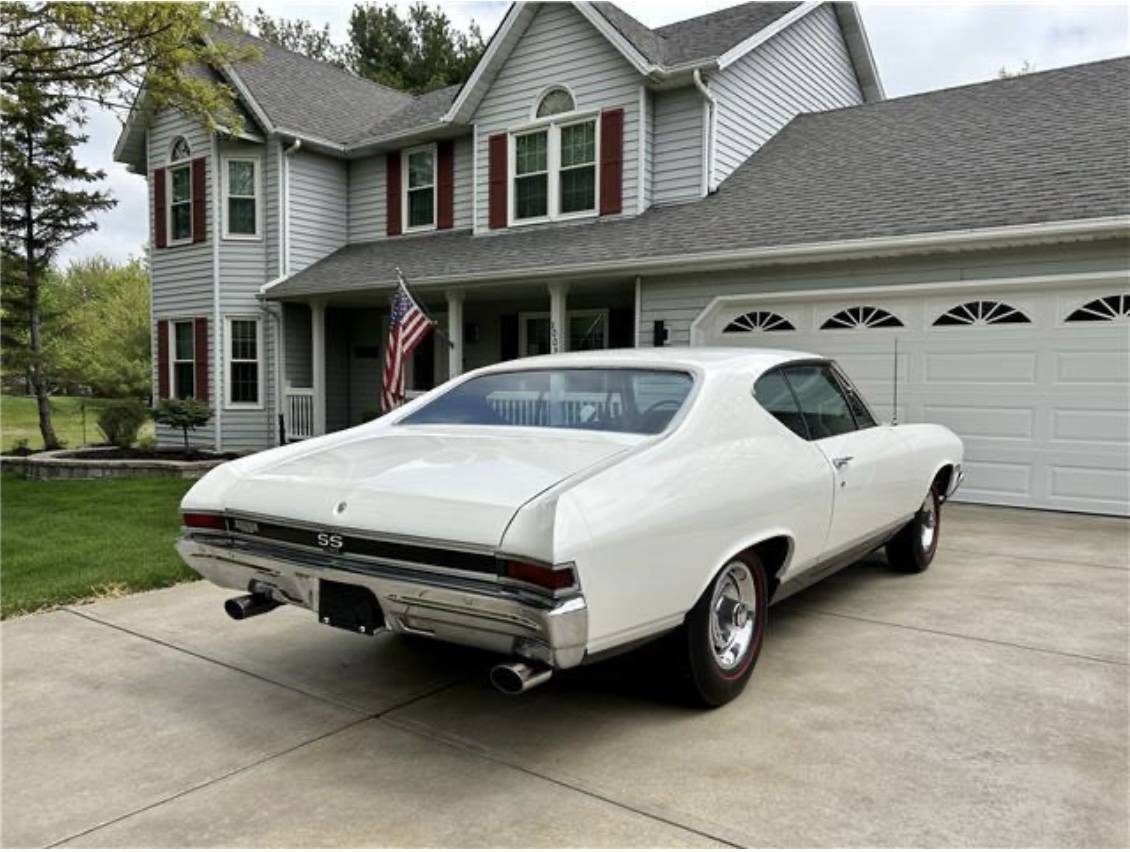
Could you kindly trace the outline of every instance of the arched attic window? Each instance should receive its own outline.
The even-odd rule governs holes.
[[[174,139],[170,148],[169,161],[171,163],[187,160],[191,158],[191,149],[186,139],[182,136],[179,136]]]
[[[554,87],[547,91],[541,98],[537,106],[535,116],[541,118],[568,112],[572,112],[575,108],[575,103],[573,97],[568,90],[562,87]]]

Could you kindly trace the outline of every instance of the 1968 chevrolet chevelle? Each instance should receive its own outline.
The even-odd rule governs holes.
[[[366,634],[388,629],[493,650],[508,658],[491,670],[491,680],[505,692],[521,692],[552,674],[677,630],[675,667],[693,697],[708,705],[724,704],[742,691],[761,651],[769,604],[884,545],[893,568],[914,573],[928,567],[938,547],[940,507],[962,480],[962,443],[943,426],[881,424],[837,364],[795,352],[727,348],[602,351],[528,358],[467,373],[373,423],[229,462],[201,479],[185,496],[179,553],[190,566],[216,584],[245,593],[226,602],[228,614],[243,619],[288,603],[311,609],[326,624]]]

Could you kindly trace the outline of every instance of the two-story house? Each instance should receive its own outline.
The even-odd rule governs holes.
[[[889,417],[898,373],[898,417],[945,422],[966,438],[969,476],[964,496],[982,502],[1126,513],[1128,422],[1127,376],[1130,131],[1124,106],[1130,63],[1124,59],[886,101],[860,17],[853,3],[748,3],[654,30],[610,3],[514,3],[467,83],[414,97],[256,40],[263,58],[222,70],[247,117],[239,139],[141,101],[120,137],[115,156],[149,178],[152,228],[154,393],[208,399],[216,416],[199,441],[230,450],[257,449],[355,425],[377,414],[388,307],[398,265],[452,344],[432,338],[415,353],[407,385],[421,391],[472,368],[530,354],[571,349],[685,344],[766,345],[815,351],[839,358]],[[238,32],[217,31],[215,39],[249,39]]]

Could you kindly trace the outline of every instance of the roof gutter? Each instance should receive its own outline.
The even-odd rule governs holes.
[[[671,255],[610,261],[544,266],[437,277],[414,277],[414,287],[488,284],[520,280],[574,277],[584,275],[620,275],[669,274],[691,271],[738,269],[753,266],[819,262],[942,251],[966,251],[1022,244],[1130,237],[1130,215],[1100,218],[882,237],[795,244],[694,254]]]

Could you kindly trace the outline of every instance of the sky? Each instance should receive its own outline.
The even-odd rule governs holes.
[[[1130,54],[1130,5],[1123,2],[996,2],[992,3],[906,2],[860,2],[859,6],[886,93],[893,97],[993,79],[1002,67],[1016,71],[1028,61],[1037,71]],[[91,111],[85,131],[90,137],[78,150],[78,158],[86,167],[106,171],[106,184],[119,204],[97,218],[99,229],[66,246],[59,256],[62,263],[99,254],[118,261],[140,253],[147,236],[147,204],[144,178],[128,173],[123,165],[112,162],[112,152],[121,124],[115,113]],[[246,13],[252,14],[258,6],[275,16],[306,18],[319,26],[328,22],[335,40],[345,43],[351,2],[290,2],[286,0],[240,1]],[[697,0],[693,3],[664,0],[616,0],[617,4],[648,26],[658,26],[736,4],[730,0]],[[428,2],[443,9],[458,28],[476,20],[486,39],[503,17],[508,2]],[[410,3],[398,0],[402,13]]]

